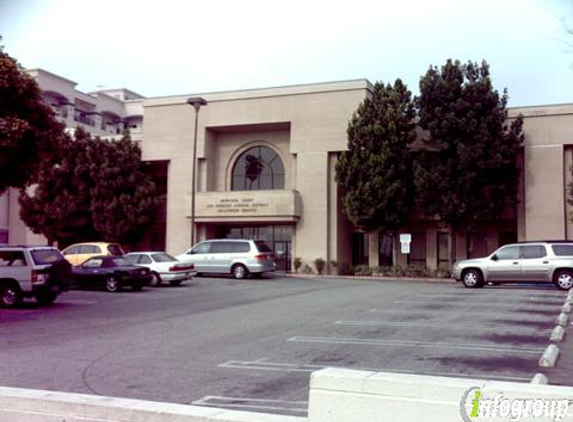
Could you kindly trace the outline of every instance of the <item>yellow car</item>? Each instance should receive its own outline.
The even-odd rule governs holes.
[[[76,266],[81,264],[88,259],[95,256],[123,255],[124,252],[120,245],[116,243],[96,242],[86,242],[84,243],[79,243],[71,245],[64,249],[62,253],[72,266]]]

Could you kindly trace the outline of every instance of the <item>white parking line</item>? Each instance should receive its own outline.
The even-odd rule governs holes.
[[[535,306],[549,308],[562,306],[562,303],[548,304],[537,304],[533,301],[503,301],[497,302],[487,301],[486,303],[482,302],[477,302],[473,301],[472,303],[456,301],[439,302],[435,300],[399,300],[392,303],[397,304],[413,304],[424,305],[428,304],[441,305],[439,304],[447,305],[448,307],[452,306],[475,307],[477,306],[485,308],[493,307],[512,308],[524,306]]]
[[[481,343],[465,344],[461,344],[442,342],[429,342],[419,341],[397,340],[367,339],[326,337],[301,336],[296,336],[288,339],[286,341],[311,343],[361,345],[392,347],[440,348],[458,350],[466,350],[488,352],[501,352],[519,354],[530,354],[537,355],[544,352],[544,348],[537,348],[521,346],[499,346]]]
[[[374,326],[401,327],[406,327],[411,328],[415,327],[428,328],[444,329],[444,323],[420,322],[406,322],[402,321],[398,322],[370,320],[371,321],[337,321],[333,323],[336,325],[349,326],[376,327]],[[474,322],[466,324],[457,322],[455,325],[447,327],[449,330],[458,329],[481,331],[485,331],[500,330],[500,325],[476,325]],[[551,330],[539,330],[536,328],[525,327],[511,327],[511,333],[524,332],[534,332],[539,335],[540,338],[545,337],[551,333]]]
[[[212,406],[226,408],[251,409],[266,410],[275,410],[290,412],[301,413],[306,414],[308,410],[308,401],[293,401],[266,399],[254,398],[224,397],[226,396],[206,396],[198,400],[193,401],[191,405],[208,406]]]
[[[261,360],[249,361],[231,360],[218,365],[218,367],[227,368],[251,370],[279,371],[282,372],[302,372],[309,373],[326,368],[347,369],[375,372],[383,372],[402,373],[422,375],[442,376],[483,379],[518,381],[529,381],[532,377],[526,377],[483,374],[473,374],[450,372],[399,369],[364,367],[356,367],[328,365],[326,364],[322,365],[294,364],[270,362],[265,359],[259,359]]]

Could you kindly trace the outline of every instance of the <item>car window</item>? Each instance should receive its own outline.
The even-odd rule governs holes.
[[[122,248],[117,244],[111,244],[107,246],[107,250],[109,254],[114,255],[122,255],[124,254]]]
[[[0,251],[0,266],[25,266],[25,257],[23,251]]]
[[[171,262],[176,261],[176,258],[175,258],[169,254],[165,253],[156,253],[158,254],[153,254],[151,255],[154,261],[157,262]]]
[[[124,257],[127,260],[131,263],[134,264],[138,263],[141,258],[141,255],[137,254],[138,255],[128,255]]]
[[[553,251],[556,256],[573,256],[573,245],[552,245],[552,247]]]
[[[220,242],[213,242],[211,245],[210,249],[210,253],[227,253],[232,252],[232,247],[231,242],[224,242],[218,241]]]
[[[192,254],[206,254],[210,252],[211,242],[204,242],[195,246],[190,252]]]
[[[118,258],[108,259],[105,265],[106,267],[121,266],[131,266],[130,262],[125,259],[126,258],[120,257],[116,257]]]
[[[499,260],[505,260],[518,259],[519,255],[519,247],[517,246],[507,246],[509,247],[504,247],[498,250],[495,255],[496,255]]]
[[[529,259],[542,258],[546,256],[547,255],[545,247],[542,245],[525,245],[527,246],[522,246],[520,247],[521,251],[521,257],[524,259]]]
[[[231,250],[231,252],[240,253],[245,253],[250,252],[250,244],[247,242],[230,242]]]
[[[79,254],[99,254],[100,252],[99,248],[97,246],[93,245],[83,245],[79,247],[78,255]]]
[[[31,251],[31,255],[34,262],[38,265],[52,264],[63,259],[63,258],[59,251],[55,249],[37,249]]]
[[[141,264],[151,264],[152,262],[151,258],[149,256],[145,255],[141,255],[139,262]]]
[[[69,255],[78,254],[80,249],[80,246],[75,246],[68,248],[62,253],[65,255]]]
[[[94,258],[96,259],[91,259],[86,261],[83,265],[84,267],[89,268],[98,268],[102,267],[103,260],[99,258]]]
[[[259,252],[272,252],[271,248],[263,241],[255,241],[255,243]]]

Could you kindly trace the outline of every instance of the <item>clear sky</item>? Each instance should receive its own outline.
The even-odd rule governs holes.
[[[27,68],[42,68],[77,82],[80,90],[125,87],[147,96],[177,95],[364,78],[374,81],[392,82],[399,77],[417,94],[419,79],[431,65],[442,65],[448,58],[477,61],[484,59],[489,63],[495,88],[509,90],[509,106],[573,103],[573,35],[567,33],[565,26],[573,27],[573,0],[344,0],[292,0],[280,2],[273,0],[0,0],[0,33],[5,50]]]

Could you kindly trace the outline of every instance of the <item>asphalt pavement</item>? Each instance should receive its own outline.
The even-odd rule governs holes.
[[[228,278],[198,278],[195,282],[177,287],[148,288],[141,292],[71,291],[60,297],[51,307],[40,307],[31,301],[16,310],[0,310],[0,385],[122,397],[298,415],[306,415],[309,375],[314,370],[331,367],[527,382],[538,372],[546,373],[551,384],[571,385],[573,378],[572,330],[569,325],[556,368],[542,370],[537,366],[566,295],[550,286],[534,285],[500,286],[471,290],[454,283],[428,283],[405,281],[365,281],[271,276],[267,279],[238,281]]]

